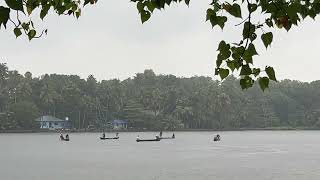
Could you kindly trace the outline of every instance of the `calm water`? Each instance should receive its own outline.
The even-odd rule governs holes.
[[[159,142],[136,143],[135,139],[138,133],[120,133],[120,139],[104,141],[98,139],[99,134],[92,133],[70,134],[71,142],[62,142],[58,140],[59,134],[0,134],[0,180],[100,180],[104,179],[117,180],[211,180],[249,180],[253,179],[284,180],[313,180],[320,180],[320,131],[248,131],[244,132],[221,132],[222,142],[212,142],[212,132],[176,132],[176,140],[163,140]],[[154,137],[155,133],[139,133],[141,138]],[[172,135],[167,132],[163,135]]]

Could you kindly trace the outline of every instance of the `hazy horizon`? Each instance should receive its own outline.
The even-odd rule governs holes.
[[[231,42],[238,41],[242,34],[233,29],[239,21],[231,21],[222,32],[219,28],[211,29],[210,23],[204,21],[209,2],[191,1],[189,9],[185,4],[174,5],[161,12],[157,11],[147,24],[142,25],[135,4],[127,1],[112,0],[110,1],[99,1],[97,5],[88,7],[83,10],[83,16],[78,20],[72,17],[60,17],[51,13],[44,21],[39,21],[35,24],[42,28],[48,28],[48,35],[30,42],[25,37],[16,39],[12,31],[6,30],[0,31],[1,45],[1,62],[5,62],[11,70],[17,70],[22,74],[29,70],[36,77],[46,73],[69,74],[79,75],[81,78],[85,78],[92,73],[98,80],[115,78],[123,80],[147,69],[153,69],[156,74],[172,74],[179,77],[206,76],[214,78],[215,59],[217,46],[220,40],[225,39]],[[317,48],[320,37],[315,35],[320,28],[320,24],[307,18],[299,28],[293,27],[289,34],[284,30],[274,32],[274,41],[271,48],[266,51],[260,43],[257,49],[260,55],[255,57],[255,65],[262,67],[269,65],[275,68],[278,79],[289,79],[307,82],[320,79],[320,73],[318,73]]]

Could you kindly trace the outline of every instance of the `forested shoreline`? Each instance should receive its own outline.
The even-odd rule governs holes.
[[[98,128],[104,128],[108,121],[116,119],[127,120],[133,129],[143,128],[148,130],[199,129],[243,129],[288,127],[292,128],[305,127],[320,128],[320,81],[314,81],[310,83],[288,80],[283,80],[277,83],[271,83],[269,89],[264,92],[257,86],[243,91],[239,85],[239,80],[231,76],[221,82],[208,77],[198,76],[187,78],[170,75],[157,75],[151,70],[146,70],[142,73],[138,73],[133,77],[121,81],[116,79],[97,81],[91,74],[88,78],[83,79],[76,75],[70,75],[46,74],[39,77],[33,77],[32,73],[28,72],[22,75],[17,71],[8,69],[6,64],[0,62],[0,130],[22,130],[39,128],[35,119],[42,115],[51,115],[62,119],[69,118],[74,128],[83,129],[90,125]]]

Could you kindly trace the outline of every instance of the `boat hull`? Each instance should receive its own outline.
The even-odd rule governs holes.
[[[115,139],[119,139],[119,137],[111,137],[113,138],[108,137],[102,138],[104,137],[100,137],[101,140],[108,140]]]
[[[160,139],[175,139],[175,137],[160,137]]]
[[[135,141],[140,142],[148,142],[155,141],[159,141],[162,139],[138,139]]]

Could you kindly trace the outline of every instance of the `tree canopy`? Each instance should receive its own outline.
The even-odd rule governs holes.
[[[145,128],[150,130],[171,129],[229,129],[252,128],[283,127],[305,127],[320,128],[320,80],[309,83],[289,80],[284,80],[277,83],[271,83],[272,91],[267,90],[263,93],[257,84],[245,92],[238,86],[240,79],[230,76],[222,82],[214,80],[209,77],[198,76],[187,78],[182,78],[171,75],[157,75],[151,70],[146,70],[142,73],[138,73],[133,77],[121,81],[116,79],[98,81],[95,77],[91,75],[84,79],[76,75],[45,74],[39,77],[33,77],[32,73],[28,72],[22,75],[17,71],[8,69],[6,64],[0,64],[0,130],[7,129],[31,129],[39,127],[34,120],[41,115],[51,115],[63,119],[68,116],[74,128],[84,129],[90,125],[103,129],[109,121],[116,119],[128,120],[129,126],[136,129]]]
[[[274,69],[269,66],[261,68],[254,66],[253,58],[258,54],[256,47],[257,42],[261,41],[267,49],[273,41],[273,35],[272,31],[283,29],[289,31],[293,25],[298,26],[301,21],[308,17],[315,19],[320,12],[320,0],[235,0],[231,1],[221,0],[213,0],[208,6],[206,14],[206,20],[214,27],[224,28],[232,18],[240,22],[233,27],[236,28],[242,27],[242,37],[232,42],[227,42],[223,40],[220,42],[217,49],[218,53],[216,60],[215,74],[220,76],[222,80],[226,78],[234,72],[238,73],[240,78],[240,84],[242,89],[248,89],[257,81],[261,89],[264,90],[269,87],[270,81],[277,81]],[[81,14],[81,7],[90,4],[95,4],[99,0],[5,0],[5,5],[0,7],[0,26],[7,27],[7,23],[10,22],[14,25],[13,33],[18,37],[24,34],[28,36],[29,40],[40,37],[43,33],[47,33],[47,30],[37,31],[34,26],[33,21],[29,19],[25,21],[21,16],[30,17],[33,12],[38,8],[40,12],[40,18],[43,20],[51,9],[58,15],[72,15],[78,18]],[[184,3],[189,6],[191,0],[130,0],[135,3],[141,19],[142,24],[150,19],[155,10],[161,10],[173,3]]]

